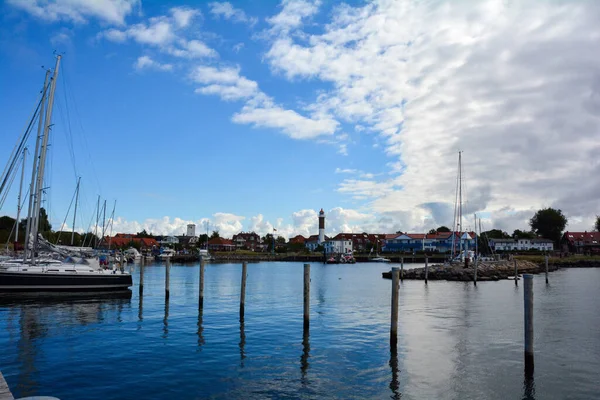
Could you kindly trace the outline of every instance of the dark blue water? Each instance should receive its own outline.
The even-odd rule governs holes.
[[[587,399],[600,398],[600,309],[597,296],[600,292],[600,269],[565,270],[552,273],[547,287],[542,275],[534,277],[535,309],[535,379],[525,381],[523,370],[523,310],[522,287],[516,288],[513,281],[471,283],[406,281],[400,287],[399,341],[397,354],[390,354],[389,342],[391,281],[382,279],[380,274],[390,266],[378,264],[335,265],[312,264],[310,335],[303,337],[302,263],[260,263],[248,265],[245,323],[239,323],[239,297],[241,273],[240,264],[208,264],[205,271],[205,301],[202,316],[198,311],[198,266],[172,266],[170,302],[164,302],[164,266],[146,266],[144,297],[139,299],[137,285],[129,298],[33,300],[3,300],[0,306],[0,368],[15,396],[51,395],[64,399],[128,399],[132,398],[223,399],[290,399],[305,398],[378,399],[387,398],[422,399]]]

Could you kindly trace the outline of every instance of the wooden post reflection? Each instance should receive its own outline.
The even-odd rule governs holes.
[[[392,346],[390,352],[390,358],[389,365],[391,369],[392,373],[392,377],[390,382],[389,387],[392,392],[391,399],[401,399],[401,394],[399,390],[400,386],[399,378],[398,355],[396,346]]]
[[[163,338],[166,338],[168,335],[168,326],[169,306],[169,298],[167,297],[166,296],[165,301],[164,315],[163,322]]]
[[[301,358],[301,377],[302,375],[301,381],[302,385],[306,385],[308,383],[307,376],[307,372],[309,368],[309,364],[308,360],[310,356],[309,328],[305,327],[303,330],[303,340],[302,342],[303,346],[303,350]]]
[[[205,344],[205,341],[203,335],[203,309],[199,308],[198,318],[197,327],[198,342],[198,346],[201,347]]]
[[[243,317],[241,317],[240,320],[240,340],[239,344],[240,354],[240,365],[243,369],[244,365],[244,359],[246,358],[245,351],[246,336],[245,333],[245,326]]]

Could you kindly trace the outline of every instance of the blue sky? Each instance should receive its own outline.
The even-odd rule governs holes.
[[[570,217],[571,227],[590,225],[597,206],[592,201],[598,185],[568,188],[580,195],[576,205],[556,189],[584,177],[576,165],[599,166],[593,155],[599,141],[592,138],[598,126],[595,91],[597,58],[587,53],[598,44],[593,35],[581,37],[578,26],[589,23],[591,31],[599,7],[579,1],[565,6],[530,3],[522,9],[492,0],[470,7],[441,2],[353,2],[344,5],[326,1],[290,0],[280,2],[163,2],[130,0],[8,1],[0,5],[0,119],[2,126],[0,160],[6,160],[31,111],[43,82],[43,68],[54,64],[53,50],[64,53],[57,89],[51,161],[50,210],[55,226],[63,220],[75,186],[76,176],[82,176],[82,216],[77,228],[86,229],[98,194],[111,205],[117,199],[115,230],[134,231],[146,228],[158,233],[181,233],[186,223],[209,221],[226,236],[242,229],[267,233],[274,226],[285,235],[315,233],[317,212],[322,206],[328,213],[328,231],[411,231],[452,224],[457,151],[464,150],[469,211],[482,213],[489,228],[524,229],[537,206],[560,206]],[[541,64],[545,56],[554,56],[548,46],[565,46],[572,63]],[[1,212],[14,215],[17,184]],[[556,17],[567,16],[560,31],[545,30]],[[568,137],[570,148],[561,154],[555,143]],[[577,90],[592,87],[587,104]],[[549,162],[559,156],[568,171]],[[577,151],[587,154],[576,161],[571,155]],[[68,154],[72,142],[75,160]],[[516,74],[523,78],[517,82],[510,78]]]

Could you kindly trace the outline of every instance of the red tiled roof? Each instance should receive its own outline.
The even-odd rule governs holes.
[[[294,237],[290,239],[289,238],[289,243],[305,243],[306,239],[306,238],[301,235],[298,235]]]
[[[567,240],[571,242],[576,241],[591,242],[595,241],[600,244],[600,232],[570,232],[568,231],[564,233],[563,237],[567,239]]]
[[[221,237],[217,238],[214,238],[209,240],[208,243],[210,245],[232,245],[234,244],[232,240],[220,238]]]

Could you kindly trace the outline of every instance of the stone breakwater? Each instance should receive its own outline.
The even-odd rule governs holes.
[[[454,263],[445,265],[431,265],[428,269],[428,280],[467,281],[473,281],[474,268],[472,264],[465,268],[463,263]],[[477,281],[496,281],[509,278],[514,276],[514,261],[487,261],[479,263],[477,270]],[[545,272],[545,266],[534,263],[529,261],[517,260],[517,269],[519,274],[527,273],[534,274]],[[425,280],[425,268],[404,270],[402,279]],[[382,273],[383,278],[391,279],[391,271]],[[549,264],[549,271],[554,271],[558,269],[557,265]]]

